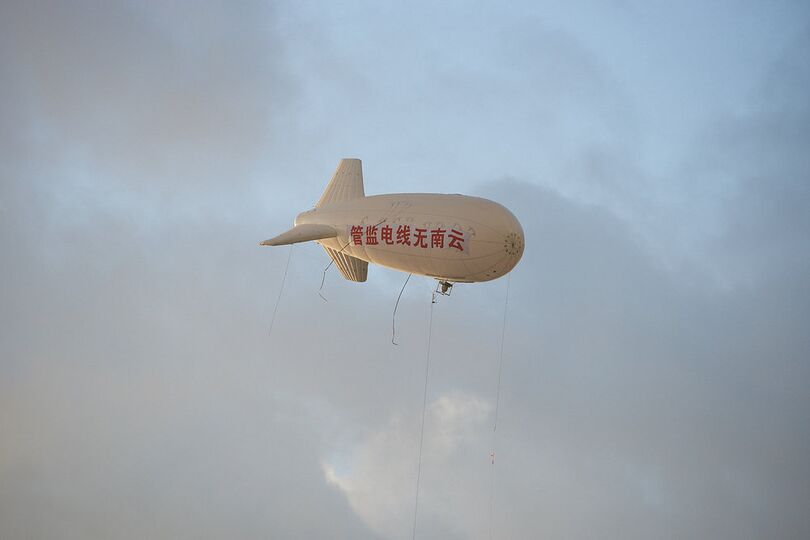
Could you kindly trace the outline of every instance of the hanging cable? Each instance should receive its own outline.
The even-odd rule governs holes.
[[[433,307],[436,298],[431,297],[429,324],[429,328],[427,348],[427,356],[426,360],[422,415],[420,433],[418,459],[414,516],[412,540],[415,540],[417,524],[419,492],[419,488],[421,475],[422,455],[426,409],[430,360],[431,341],[432,333]]]
[[[495,466],[495,455],[494,450],[491,454],[492,462],[491,477],[490,494],[489,517],[489,534],[488,538],[492,540],[493,536],[493,521],[494,499]]]
[[[330,263],[324,268],[322,277],[322,281],[318,290],[318,294],[324,302],[328,302],[321,292],[324,286],[326,275],[328,270],[332,267],[336,260],[330,256]],[[348,241],[340,250],[335,253],[338,255],[341,253],[348,247],[350,243]]]
[[[329,301],[323,296],[321,292],[324,286],[327,271],[328,271],[330,267],[334,264],[334,260],[331,260],[329,264],[324,268],[322,277],[322,281],[318,290],[318,294],[321,299],[325,302]]]
[[[510,284],[511,284],[511,274],[509,273],[507,281],[506,298],[505,298],[500,345],[498,373],[496,389],[496,404],[495,408],[492,439],[491,464],[490,499],[489,512],[489,538],[492,539],[493,524],[494,506],[495,468],[496,452],[495,452],[497,428],[499,408],[501,380],[503,363],[503,356],[508,305]]]
[[[292,253],[294,244],[290,244],[287,261],[284,269],[281,286],[275,303],[268,332],[268,336],[271,335],[278,308],[282,295],[286,281],[287,274],[290,263]]]
[[[511,282],[511,274],[508,274],[506,296],[504,307],[500,344],[499,361],[498,374],[496,392],[496,404],[494,418],[493,432],[497,431],[497,426],[499,409],[500,391],[503,362],[503,356],[505,336],[507,312],[509,296],[509,290]]]
[[[397,310],[400,300],[405,288],[408,283],[410,279],[412,274],[409,273],[401,289],[395,304],[392,316],[392,341],[391,339],[393,345],[399,345],[395,341],[396,331],[395,322],[395,318]]]
[[[324,285],[327,272],[333,265],[336,261],[330,256],[331,260],[329,264],[324,268],[322,277],[322,281],[318,290],[318,294],[323,301],[328,302],[327,298],[323,296],[322,291]],[[340,254],[349,246],[351,242],[347,242],[341,249],[336,252],[336,256]],[[375,227],[386,221],[386,218],[381,219],[375,226]]]

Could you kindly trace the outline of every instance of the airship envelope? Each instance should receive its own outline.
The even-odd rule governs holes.
[[[483,198],[454,194],[405,193],[365,196],[360,159],[342,159],[326,189],[314,208],[297,215],[293,228],[260,244],[274,246],[314,241],[323,246],[346,280],[366,282],[369,262],[408,273],[433,277],[444,283],[489,281],[505,275],[517,265],[524,251],[524,232],[516,217],[502,205]]]

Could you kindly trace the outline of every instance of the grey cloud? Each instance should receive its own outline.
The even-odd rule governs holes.
[[[315,294],[326,257],[304,247],[295,252],[273,337],[266,338],[266,323],[278,282],[267,279],[279,276],[285,252],[262,252],[252,243],[227,247],[233,238],[251,237],[249,226],[218,223],[200,231],[216,249],[198,249],[150,235],[135,246],[114,244],[115,230],[91,232],[53,268],[30,266],[4,298],[5,339],[3,397],[5,527],[11,533],[51,526],[81,536],[101,520],[101,531],[199,536],[204,531],[240,531],[246,536],[268,529],[290,537],[315,526],[314,535],[360,535],[346,500],[329,484],[320,464],[332,456],[348,453],[395,415],[419,410],[429,294],[425,283],[416,280],[399,307],[400,348],[390,346],[390,314],[399,280],[377,269],[364,287],[328,277],[325,304]],[[787,268],[791,280],[763,281],[746,295],[718,291],[711,280],[685,282],[655,261],[633,229],[602,209],[579,205],[527,184],[508,182],[489,185],[484,193],[505,203],[522,218],[529,239],[526,257],[512,278],[501,421],[499,425],[496,530],[510,536],[529,536],[545,531],[567,536],[647,537],[664,527],[686,537],[712,530],[717,537],[735,537],[746,531],[800,538],[808,526],[797,503],[806,495],[807,471],[802,461],[810,447],[804,424],[807,343],[800,323],[808,314],[807,301],[792,288],[806,285],[805,274]],[[504,281],[474,286],[462,286],[435,307],[431,400],[458,389],[492,401]],[[426,501],[449,494],[464,479],[485,477],[488,470],[488,423],[456,450],[469,467],[426,468]],[[467,531],[478,502],[465,508],[426,506],[419,533],[431,538],[443,531]],[[418,432],[412,429],[410,451],[374,458],[406,470],[414,466]],[[54,518],[35,528],[47,507]],[[481,503],[487,488],[467,494]],[[372,491],[394,488],[371,482]],[[103,522],[93,508],[105,509]]]
[[[274,9],[264,3],[247,3],[237,7],[209,2],[206,6],[83,2],[70,4],[16,2],[4,5],[2,70],[4,79],[3,104],[6,114],[26,120],[5,125],[19,131],[12,136],[37,144],[40,152],[29,159],[63,161],[60,178],[48,178],[48,189],[76,190],[75,183],[104,194],[122,193],[129,198],[143,198],[148,205],[187,204],[188,189],[212,191],[225,198],[250,186],[252,170],[265,161],[268,147],[277,142],[273,134],[294,131],[286,112],[295,101],[295,83],[286,67]]]
[[[570,514],[589,508],[588,526],[606,536],[649,535],[662,528],[687,537],[710,529],[718,536],[734,536],[751,531],[799,538],[808,525],[797,502],[806,496],[808,469],[801,463],[810,439],[801,425],[808,398],[801,388],[810,375],[807,359],[808,340],[794,323],[810,316],[804,266],[781,267],[745,294],[725,293],[710,286],[711,280],[687,281],[656,264],[645,251],[639,237],[607,214],[572,207],[553,196],[531,197],[531,188],[513,186],[515,210],[528,212],[527,200],[540,219],[530,231],[536,232],[532,251],[512,284],[526,292],[513,304],[516,332],[510,355],[513,371],[506,394],[518,418],[513,417],[514,449],[525,461],[516,466],[513,478],[527,496],[540,488],[535,503],[564,535],[576,534]],[[534,462],[532,478],[518,478]],[[619,527],[624,511],[629,520]]]
[[[556,129],[519,121],[525,112],[556,115],[553,102],[531,105],[531,85],[489,86],[503,71],[477,69],[470,52],[502,60],[507,50],[469,44],[471,34],[453,34],[468,56],[441,46],[435,62],[409,58],[417,82],[443,81],[439,94],[422,103],[394,92],[396,74],[343,55],[341,32],[288,8],[116,6],[90,5],[3,4],[0,103],[0,258],[0,536],[67,537],[375,537],[370,525],[390,537],[408,537],[416,458],[431,281],[411,279],[397,314],[398,348],[390,345],[391,311],[404,276],[374,267],[366,285],[347,283],[330,270],[321,300],[317,293],[327,258],[316,246],[296,246],[272,336],[267,328],[287,253],[255,245],[318,196],[339,150],[355,145],[365,159],[368,192],[403,189],[422,181],[474,190],[469,179],[494,178],[508,167],[527,173],[481,185],[477,191],[514,209],[527,231],[527,251],[511,282],[497,456],[494,531],[502,537],[751,537],[805,538],[810,528],[802,503],[808,499],[808,337],[807,165],[804,96],[803,45],[781,62],[748,115],[712,117],[681,166],[709,188],[695,189],[670,171],[651,171],[621,145],[571,142],[569,154],[546,153],[546,166],[529,154]],[[429,402],[460,395],[492,408],[506,280],[462,286],[435,305]],[[419,537],[486,537],[492,426],[482,412],[441,453],[431,452],[448,435],[437,422],[428,424]],[[624,130],[610,109],[635,110],[611,74],[572,35],[516,34],[514,43],[560,53],[512,66],[519,80],[545,82],[543,97],[588,80],[603,94],[572,97],[608,132],[617,128],[629,145],[645,133],[643,121]],[[336,465],[345,482],[400,505],[392,514],[364,515],[324,471],[324,462]],[[471,108],[503,130],[489,155]],[[368,108],[341,99],[371,81]],[[393,448],[371,443],[403,419]],[[686,202],[674,206],[656,189],[669,181]],[[673,265],[662,253],[687,247],[695,256]],[[367,75],[356,81],[332,59]],[[456,153],[439,162],[435,158],[460,139]],[[559,87],[542,75],[556,65]],[[398,482],[374,471],[389,464]],[[350,77],[318,89],[335,74]],[[323,63],[308,65],[307,50]],[[338,71],[307,73],[309,66]]]

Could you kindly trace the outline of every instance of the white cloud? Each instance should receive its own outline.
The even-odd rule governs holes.
[[[487,495],[479,481],[456,477],[463,473],[454,465],[461,461],[468,463],[479,461],[479,473],[488,462],[489,444],[488,436],[491,405],[477,396],[454,390],[431,401],[426,412],[420,495],[421,522],[435,520],[454,530],[463,531],[467,537],[475,537],[480,528],[471,526],[480,522],[480,515],[476,518],[474,504],[480,505]],[[324,460],[322,467],[327,481],[336,486],[345,494],[352,508],[370,528],[388,538],[405,538],[411,533],[416,482],[420,417],[413,411],[408,414],[394,416],[384,427],[371,433],[355,448],[351,450],[342,466]],[[446,499],[448,493],[454,493],[454,499],[466,501],[463,505],[450,503]],[[473,485],[478,492],[467,491]],[[470,454],[478,457],[470,460]]]

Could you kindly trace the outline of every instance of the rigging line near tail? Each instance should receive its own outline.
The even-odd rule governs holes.
[[[427,349],[427,354],[425,372],[425,377],[423,399],[423,406],[420,433],[417,472],[415,501],[412,540],[415,540],[417,526],[419,491],[421,475],[422,455],[426,409],[428,386],[430,362],[431,341],[432,335],[433,307],[436,299],[432,297],[430,307],[429,327]]]
[[[393,345],[399,345],[395,341],[396,331],[395,322],[395,318],[398,306],[403,293],[405,288],[409,281],[412,275],[409,273],[400,291],[397,299],[395,304],[392,316],[392,341],[391,339]]]
[[[278,308],[283,292],[291,259],[294,244],[290,244],[290,248],[288,253],[288,257],[285,266],[284,270],[281,284],[280,288],[275,304],[272,314],[271,320],[268,332],[268,336],[270,336],[272,332]]]
[[[331,268],[334,263],[334,259],[331,259],[329,264],[324,268],[322,277],[322,281],[318,290],[318,294],[325,303],[329,301],[323,296],[321,292],[324,286],[327,271]],[[343,252],[350,243],[351,242],[347,242],[337,253],[339,254]]]
[[[323,297],[322,290],[324,286],[327,272],[333,265],[335,261],[332,259],[328,265],[324,268],[322,277],[322,281],[318,290],[318,294],[324,302],[328,302],[327,298]],[[335,253],[340,254],[352,243],[349,240],[342,248]],[[375,225],[375,227],[379,225],[387,220],[387,218],[383,218],[382,220]]]
[[[498,373],[496,389],[496,403],[494,417],[491,452],[491,472],[490,493],[489,516],[489,539],[492,540],[494,510],[495,466],[496,452],[495,452],[500,395],[501,380],[503,363],[503,356],[508,307],[509,293],[511,282],[511,273],[507,277],[506,298],[505,298],[501,337],[500,345]]]
[[[327,271],[328,271],[330,267],[334,264],[334,260],[330,260],[330,263],[324,268],[322,277],[322,281],[318,290],[318,294],[321,299],[325,302],[329,301],[323,296],[321,292],[324,286]]]

